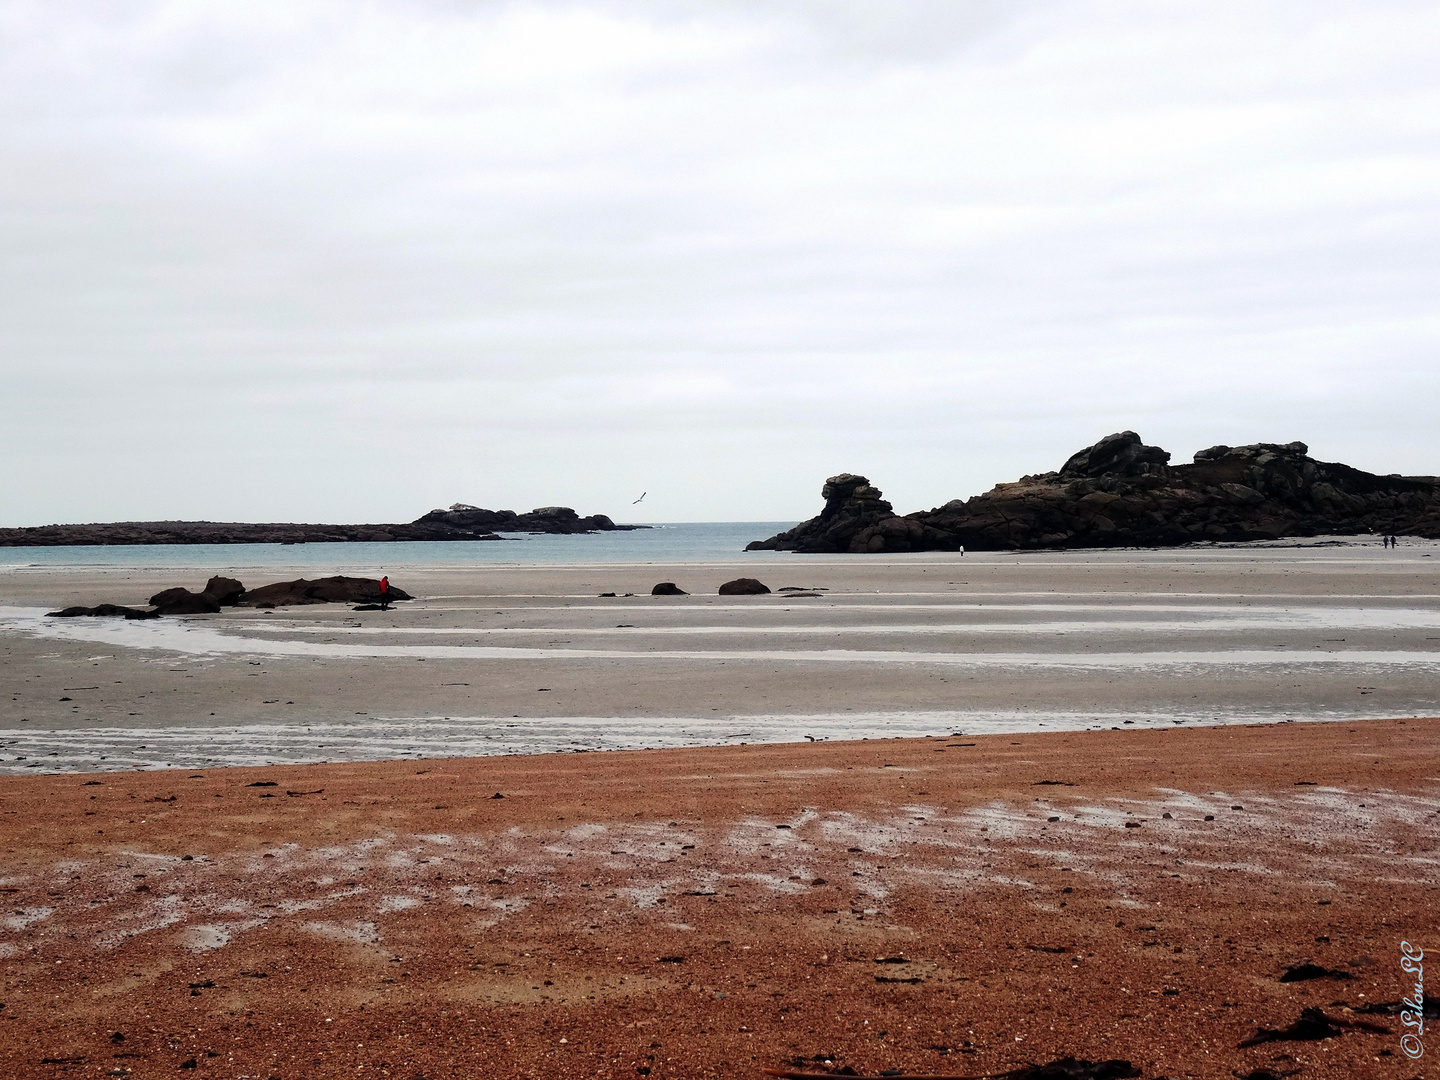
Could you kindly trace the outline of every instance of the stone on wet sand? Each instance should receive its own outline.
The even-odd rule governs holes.
[[[114,604],[104,603],[93,607],[71,606],[57,611],[47,612],[47,617],[121,617],[132,620],[157,618],[159,613]]]
[[[723,583],[718,590],[718,595],[759,595],[768,594],[772,591],[757,579],[748,577],[741,577]]]

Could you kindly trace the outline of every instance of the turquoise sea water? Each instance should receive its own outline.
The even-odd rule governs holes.
[[[743,552],[746,544],[794,526],[792,522],[663,523],[645,529],[579,535],[507,534],[503,541],[349,543],[22,547],[0,548],[0,570],[24,568],[102,567],[151,568],[306,566],[330,570],[511,564],[663,563],[776,558],[776,552]]]

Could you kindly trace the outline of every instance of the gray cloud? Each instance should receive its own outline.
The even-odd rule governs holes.
[[[1435,285],[1440,255],[1440,18],[1432,4],[1301,4],[609,3],[387,3],[366,5],[13,4],[0,17],[0,389],[7,403],[0,499],[5,524],[164,516],[308,520],[403,519],[456,499],[517,508],[556,502],[620,514],[640,489],[655,520],[800,517],[813,511],[824,475],[865,470],[907,511],[1056,465],[1076,447],[1127,426],[1183,456],[1213,442],[1305,438],[1319,455],[1383,471],[1438,472]]]

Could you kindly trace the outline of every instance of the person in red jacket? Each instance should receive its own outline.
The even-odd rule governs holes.
[[[380,598],[381,610],[388,610],[390,598],[388,576],[382,576],[379,583]]]

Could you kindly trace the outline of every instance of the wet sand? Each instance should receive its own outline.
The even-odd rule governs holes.
[[[1304,1077],[1413,1077],[1422,1069],[1400,1056],[1397,1017],[1360,1011],[1406,994],[1399,941],[1440,950],[1436,921],[1440,719],[1086,732],[430,761],[0,778],[0,881],[7,915],[0,925],[0,1060],[11,1077],[188,1074],[236,1077],[750,1077],[783,1065],[975,1075],[1060,1056],[1131,1059],[1148,1076],[1241,1076],[1259,1068]],[[1314,1005],[1343,1025],[1376,1021],[1393,1034],[1342,1025],[1334,1039],[1236,1047],[1259,1027],[1281,1028]],[[1354,977],[1281,984],[1284,968],[1307,960]]]
[[[1417,544],[1394,553],[1368,547],[907,557],[890,559],[772,557],[763,563],[482,567],[408,571],[394,580],[420,598],[384,614],[331,605],[133,623],[97,619],[46,620],[42,613],[70,603],[139,602],[165,586],[203,584],[204,573],[95,569],[11,571],[0,582],[0,772],[343,760],[836,738],[1237,722],[1435,715],[1440,707],[1440,544]],[[770,586],[815,586],[826,591],[810,598],[716,596],[721,581],[757,572]],[[315,571],[221,567],[251,584]],[[694,595],[652,598],[650,586],[673,579]]]

